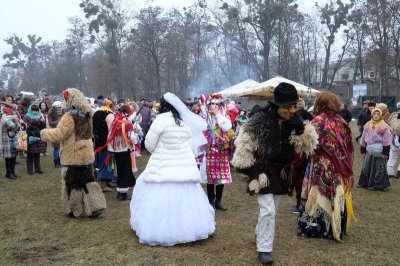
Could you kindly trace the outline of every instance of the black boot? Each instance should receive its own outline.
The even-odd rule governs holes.
[[[215,198],[214,185],[212,184],[207,184],[207,194],[210,205],[215,209],[216,205],[215,207]]]
[[[273,260],[271,252],[259,252],[258,259],[260,263],[268,265],[268,264],[272,264],[273,262]]]
[[[12,158],[11,159],[11,170],[12,174],[16,177],[14,178],[19,178],[19,177],[15,172],[15,166],[17,161],[15,160],[18,158],[14,157]]]
[[[11,159],[13,158],[5,158],[6,169],[6,173],[5,177],[13,180],[17,178],[12,174],[11,167]]]
[[[215,208],[220,210],[224,211],[228,210],[222,205],[221,201],[224,187],[224,185],[216,185],[216,193]]]
[[[61,166],[59,160],[61,159],[54,159],[54,167],[56,168],[60,168]]]
[[[43,171],[41,170],[40,161],[40,154],[36,153],[35,155],[34,153],[34,162],[35,172],[39,174],[43,174]]]
[[[117,196],[116,199],[120,201],[123,201],[130,200],[130,197],[129,199],[127,193],[123,193],[117,192]]]
[[[60,160],[60,158],[59,158],[55,160],[55,168],[61,168],[62,166]]]
[[[34,154],[32,153],[27,153],[27,157],[26,161],[27,165],[27,171],[28,175],[34,175],[33,169],[34,159]]]

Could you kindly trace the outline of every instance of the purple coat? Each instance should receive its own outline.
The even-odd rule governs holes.
[[[30,119],[27,115],[26,117],[25,115],[24,120],[27,125],[27,130],[28,138],[31,136],[36,137],[40,137],[40,131],[46,127],[45,121],[41,121],[36,119]],[[47,143],[42,141],[37,141],[37,142],[30,144],[28,142],[28,148],[27,152],[30,153],[45,153],[47,150]]]
[[[150,117],[150,109],[147,103],[145,103],[140,113],[142,117],[142,121],[141,121],[140,125],[142,129],[143,134],[146,135],[149,129],[151,120]],[[140,102],[139,105],[140,107]]]

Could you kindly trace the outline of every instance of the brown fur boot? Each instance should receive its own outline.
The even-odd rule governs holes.
[[[107,186],[106,181],[98,181],[99,185],[102,190],[103,193],[112,192],[114,191],[109,187]]]

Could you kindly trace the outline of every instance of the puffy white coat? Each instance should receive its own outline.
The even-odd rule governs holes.
[[[145,143],[146,149],[152,154],[148,162],[147,167],[148,174],[142,179],[146,182],[200,182],[200,173],[197,167],[194,154],[191,133],[190,129],[181,121],[181,126],[176,124],[171,112],[159,114],[152,124],[146,136]]]

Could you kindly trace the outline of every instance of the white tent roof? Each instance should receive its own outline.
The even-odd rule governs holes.
[[[311,97],[315,97],[319,91],[308,87],[299,83],[290,80],[282,77],[278,76],[252,87],[242,88],[241,90],[237,89],[231,93],[228,97],[256,96],[260,97],[273,98],[273,93],[275,88],[279,83],[284,82],[289,83],[295,86],[299,94],[302,98],[306,98],[310,94]],[[238,85],[241,83],[237,84]]]
[[[235,97],[236,94],[247,90],[260,84],[260,83],[255,81],[251,79],[248,79],[235,85],[225,89],[219,92],[224,97]]]

